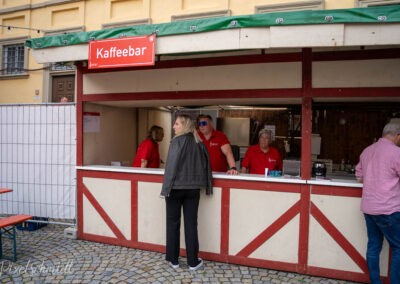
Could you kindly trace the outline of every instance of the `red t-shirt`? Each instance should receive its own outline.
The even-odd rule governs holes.
[[[242,161],[242,167],[246,167],[249,171],[250,174],[265,174],[265,168],[268,168],[270,170],[282,170],[282,160],[279,151],[275,148],[270,146],[268,152],[266,153],[263,152],[258,144],[249,147]]]
[[[139,146],[135,157],[132,164],[133,167],[141,167],[141,161],[142,159],[147,160],[147,168],[159,168],[160,166],[159,145],[155,142],[149,138],[146,138]]]
[[[209,154],[212,171],[221,172],[226,172],[228,168],[227,160],[225,156],[221,150],[221,147],[227,144],[230,144],[229,140],[223,132],[215,130],[214,129],[209,140],[206,140],[203,134],[199,130],[198,132],[201,139],[203,143],[207,149]]]

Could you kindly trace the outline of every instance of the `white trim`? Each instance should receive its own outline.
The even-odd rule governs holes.
[[[79,2],[82,0],[51,0],[42,3],[34,4],[19,5],[19,6],[12,7],[0,9],[0,15],[5,14],[18,12],[22,11],[38,9],[43,8],[47,8],[47,7],[60,5],[73,3],[75,2]]]
[[[44,32],[44,36],[53,36],[57,35],[70,33],[79,32],[85,31],[85,26],[76,26],[78,27],[73,27],[60,29],[48,30],[43,30]]]
[[[255,6],[255,14],[265,13],[276,12],[291,11],[312,10],[321,10],[325,9],[325,1],[323,0],[314,0],[312,1],[298,1],[286,3],[275,4],[261,5]]]
[[[171,22],[189,20],[199,19],[215,17],[222,17],[231,16],[231,10],[227,9],[223,9],[225,10],[220,10],[204,12],[191,13],[187,13],[172,15],[171,18]]]
[[[145,18],[143,19],[139,19],[128,21],[116,22],[106,23],[102,24],[102,29],[117,28],[117,27],[134,26],[151,24],[151,18]]]
[[[355,0],[355,7],[365,7],[380,6],[384,6],[391,5],[400,4],[400,0]]]

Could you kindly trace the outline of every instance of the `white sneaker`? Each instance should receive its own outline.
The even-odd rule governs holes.
[[[195,271],[201,267],[203,266],[203,260],[200,258],[198,258],[199,264],[194,267],[189,266],[189,270],[191,271]]]
[[[177,264],[173,264],[172,262],[168,262],[168,265],[174,269],[178,269],[179,267],[179,263]]]

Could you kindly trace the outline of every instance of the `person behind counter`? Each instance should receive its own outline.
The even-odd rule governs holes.
[[[212,174],[207,150],[204,145],[200,140],[195,129],[194,124],[189,116],[185,115],[178,115],[174,124],[175,137],[172,140],[169,149],[166,163],[161,195],[166,201],[166,259],[171,267],[175,269],[179,268],[180,234],[181,211],[183,206],[185,236],[187,259],[189,270],[196,270],[203,265],[202,259],[198,258],[199,244],[198,238],[197,223],[198,211],[200,195],[200,189],[205,188],[207,196],[212,194]]]
[[[380,254],[384,237],[386,238],[392,251],[391,257],[390,274],[390,283],[400,283],[400,123],[390,122],[384,126],[381,138],[376,142],[368,147],[361,153],[359,162],[356,167],[356,177],[359,182],[363,182],[363,186],[361,202],[361,210],[364,214],[366,224],[368,240],[366,257],[371,283],[382,283],[380,279]]]
[[[197,117],[198,133],[202,141],[206,147],[208,151],[210,159],[211,165],[212,170],[218,172],[227,172],[227,174],[236,175],[238,174],[235,164],[235,162],[229,140],[223,132],[215,130],[213,126],[213,122],[211,116],[202,114]]]
[[[158,143],[162,141],[164,136],[164,132],[162,127],[154,125],[148,130],[148,135],[146,139],[142,141],[138,148],[137,152],[132,164],[132,167],[151,168],[160,168],[160,162],[159,147]]]
[[[259,143],[257,145],[253,145],[248,148],[243,159],[241,169],[242,173],[259,174],[265,174],[265,170],[267,167],[269,171],[274,170],[282,170],[282,161],[281,156],[278,150],[270,145],[272,138],[272,134],[271,130],[265,129],[260,130],[258,135],[259,139]]]

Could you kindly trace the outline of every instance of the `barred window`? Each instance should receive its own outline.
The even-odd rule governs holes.
[[[4,45],[3,47],[2,62],[2,74],[4,75],[8,75],[25,73],[24,70],[24,63],[25,55],[24,44],[14,44],[10,45]]]

